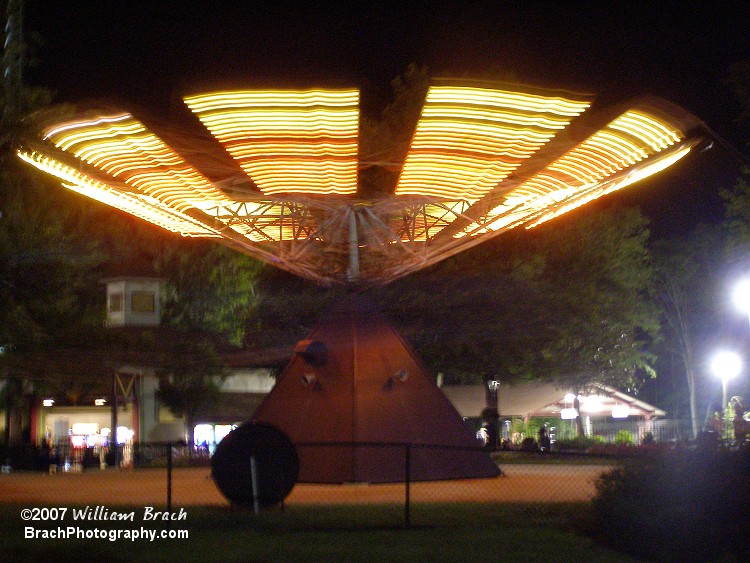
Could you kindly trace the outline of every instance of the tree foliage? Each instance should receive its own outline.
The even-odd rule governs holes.
[[[16,20],[5,28],[3,59],[3,75],[0,81],[0,378],[2,382],[0,409],[5,410],[5,443],[16,444],[21,440],[21,410],[26,407],[28,395],[43,392],[48,383],[43,379],[31,379],[50,375],[41,371],[34,361],[101,318],[96,309],[88,306],[90,275],[101,260],[89,238],[79,227],[77,208],[69,197],[23,165],[15,155],[16,148],[26,133],[36,128],[36,112],[49,104],[50,94],[46,90],[29,88],[23,84],[22,75],[26,46],[19,38],[20,3],[7,6]]]
[[[750,494],[750,457],[747,449],[733,452],[700,448],[630,458],[622,465],[602,474],[596,481],[596,495],[592,500],[592,532],[596,532],[599,539],[641,560],[658,561],[684,561],[747,560],[750,555],[747,538],[750,515],[746,508],[746,500]]]
[[[168,283],[164,315],[164,321],[189,331],[210,332],[222,335],[235,345],[241,345],[244,339],[247,320],[256,300],[255,282],[262,263],[250,257],[214,243],[195,243],[191,241],[191,249],[175,243],[165,248],[156,260],[156,271],[166,275]]]
[[[738,122],[742,125],[747,126],[750,122],[750,59],[746,59],[736,63],[730,68],[729,72],[728,81],[741,105],[741,112],[738,118]]]
[[[732,189],[726,189],[719,192],[725,203],[725,215],[722,227],[727,231],[730,259],[737,260],[747,259],[749,257],[747,249],[750,242],[750,183],[748,179],[750,171],[746,170],[736,181]]]
[[[337,298],[346,291],[341,288],[316,286],[305,280],[288,273],[272,268],[265,268],[259,277],[257,294],[258,302],[251,312],[247,327],[248,334],[246,340],[247,345],[252,348],[287,348],[306,336],[323,313],[329,310]]]
[[[750,167],[744,166],[732,189],[725,189],[720,191],[720,195],[724,199],[725,209],[724,226],[729,238],[730,259],[748,259],[747,247],[750,240]],[[750,59],[746,59],[731,66],[728,82],[733,89],[742,109],[741,113],[738,117],[738,123],[747,126],[750,122]]]
[[[82,225],[81,210],[74,198],[22,163],[15,153],[22,138],[38,127],[36,115],[49,104],[51,96],[46,90],[26,87],[20,79],[20,71],[13,70],[0,81],[0,304],[0,344],[6,355],[31,355],[67,340],[85,326],[101,322],[101,313],[89,302],[92,273],[101,263],[103,258]],[[5,58],[23,48],[22,43],[6,40]]]
[[[552,380],[582,390],[592,383],[605,383],[632,390],[645,374],[649,374],[652,358],[646,347],[659,334],[658,309],[650,298],[652,272],[647,245],[646,219],[635,210],[612,210],[559,221],[537,231],[510,232],[385,289],[379,300],[396,324],[400,325],[433,371],[444,371],[449,380],[467,381],[493,379],[506,382],[523,379]]]
[[[61,188],[57,182],[23,164],[14,153],[25,137],[38,133],[37,116],[54,112],[63,118],[68,109],[61,105],[50,111],[51,95],[45,90],[28,88],[22,81],[26,50],[17,18],[4,42],[3,61],[5,72],[0,81],[0,377],[5,380],[0,398],[6,407],[19,408],[27,404],[25,395],[50,391],[56,395],[67,395],[72,401],[95,383],[100,372],[117,368],[106,364],[95,372],[72,361],[83,349],[112,351],[112,355],[138,350],[162,354],[161,364],[170,367],[163,392],[173,410],[190,413],[197,402],[210,401],[216,388],[209,376],[220,372],[214,347],[204,342],[207,335],[218,335],[237,345],[242,342],[247,314],[255,301],[254,282],[260,263],[223,247],[197,241],[186,241]],[[186,351],[173,349],[167,344],[155,347],[127,334],[101,330],[104,318],[104,293],[99,280],[108,276],[161,274],[168,283],[165,321],[195,338],[186,348],[190,350],[190,362],[183,361]]]
[[[669,240],[657,241],[654,248],[657,288],[656,295],[662,306],[666,343],[665,350],[679,357],[686,380],[693,435],[697,436],[700,429],[700,414],[698,408],[699,383],[705,374],[704,366],[709,347],[714,345],[713,336],[719,332],[720,328],[716,307],[719,284],[715,274],[721,271],[725,259],[723,235],[719,227],[700,226],[684,236]]]
[[[191,343],[189,348],[178,349],[164,356],[162,366],[159,371],[159,386],[156,397],[165,404],[174,414],[185,417],[189,437],[188,444],[194,444],[193,430],[195,425],[196,416],[214,406],[220,398],[220,383],[225,375],[225,370],[213,346],[207,342]]]
[[[362,196],[375,198],[384,194],[392,193],[409,149],[416,125],[419,119],[429,85],[429,78],[426,67],[420,67],[412,62],[403,73],[392,81],[393,101],[385,107],[379,116],[361,116],[359,157],[361,166],[359,191]]]

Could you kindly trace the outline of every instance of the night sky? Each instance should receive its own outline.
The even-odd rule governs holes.
[[[36,50],[39,65],[26,73],[29,81],[56,90],[59,101],[115,96],[160,111],[183,94],[215,87],[322,86],[359,86],[365,111],[378,110],[388,98],[390,82],[412,62],[427,66],[432,76],[495,78],[546,87],[559,87],[600,94],[647,93],[667,98],[699,116],[721,135],[736,143],[740,139],[733,121],[740,111],[725,80],[729,65],[750,56],[750,3],[668,2],[639,3],[631,2],[314,2],[104,1],[26,0],[26,31],[38,33],[44,43]]]
[[[649,94],[665,98],[694,113],[734,149],[720,142],[708,153],[693,155],[683,163],[619,197],[643,207],[659,237],[675,234],[721,215],[722,204],[716,192],[733,183],[750,139],[750,130],[735,123],[741,109],[726,80],[731,64],[750,58],[750,3],[672,2],[372,2],[152,1],[104,1],[26,0],[26,34],[37,34],[42,42],[34,51],[38,62],[26,72],[26,81],[54,90],[60,103],[115,97],[165,115],[186,94],[226,87],[359,87],[364,112],[376,112],[388,102],[391,82],[412,62],[427,66],[433,77],[486,78],[613,96]]]
[[[288,2],[104,1],[26,0],[26,32],[41,39],[35,50],[36,63],[25,74],[29,82],[52,89],[60,103],[113,98],[167,116],[184,95],[220,88],[315,87],[359,87],[363,113],[377,113],[390,100],[391,83],[411,62],[426,66],[434,77],[488,78],[552,88],[562,88],[616,98],[648,94],[665,98],[694,113],[732,147],[745,152],[750,130],[737,124],[740,107],[726,80],[731,64],[750,58],[750,3],[710,4],[706,2],[468,2]],[[652,218],[657,235],[688,229],[697,222],[716,219],[723,210],[717,190],[732,184],[741,163],[735,150],[714,150],[658,177],[656,188],[627,191],[625,203],[639,205]]]

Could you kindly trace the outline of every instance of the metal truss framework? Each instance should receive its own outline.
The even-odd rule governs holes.
[[[589,108],[591,101],[584,96],[453,85],[431,87],[395,192],[371,200],[357,196],[356,91],[225,92],[186,99],[186,103],[214,138],[200,145],[128,113],[98,110],[47,127],[41,139],[30,140],[17,153],[26,162],[61,179],[64,186],[185,236],[211,237],[286,270],[324,285],[347,283],[378,286],[435,263],[514,227],[530,228],[672,165],[701,142],[699,120],[667,102],[651,98],[612,108]]]

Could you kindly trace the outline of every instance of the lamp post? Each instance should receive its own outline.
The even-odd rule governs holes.
[[[489,440],[486,447],[493,451],[498,449],[498,424],[499,420],[498,401],[498,390],[499,382],[496,380],[487,380],[486,383],[485,397],[486,401],[485,408],[482,412],[482,421],[486,425],[486,429],[489,435]]]
[[[711,369],[714,374],[722,380],[722,411],[725,411],[727,406],[727,389],[728,381],[736,376],[740,373],[742,365],[741,359],[735,352],[723,351],[717,353],[714,357],[711,364]]]

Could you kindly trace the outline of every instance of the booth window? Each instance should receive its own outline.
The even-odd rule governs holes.
[[[114,293],[109,295],[109,301],[108,306],[109,312],[114,313],[119,313],[123,311],[124,305],[123,293]]]
[[[134,291],[132,294],[132,313],[155,313],[155,295],[153,292],[143,291]]]

